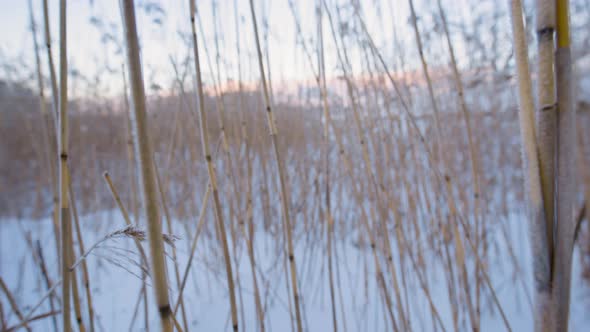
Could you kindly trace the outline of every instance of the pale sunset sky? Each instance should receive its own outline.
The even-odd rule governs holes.
[[[69,0],[67,5],[68,21],[68,54],[70,69],[75,68],[92,82],[99,76],[101,83],[101,93],[108,95],[118,95],[122,86],[120,70],[124,57],[111,42],[103,43],[104,32],[108,32],[118,40],[122,40],[121,21],[118,0]],[[172,84],[173,74],[170,57],[180,61],[190,53],[182,40],[181,33],[188,35],[190,28],[188,17],[188,0],[169,0],[153,1],[137,0],[136,4],[146,87],[157,84],[165,90]],[[258,66],[254,60],[255,50],[249,4],[248,0],[218,0],[217,23],[213,18],[213,9],[211,0],[196,0],[205,36],[205,44],[215,71],[215,23],[219,34],[219,47],[222,60],[221,80],[236,79],[238,74],[236,46],[235,3],[240,21],[241,72],[243,81],[258,81]],[[269,27],[268,46],[270,57],[270,71],[274,81],[296,81],[309,80],[313,78],[306,56],[301,47],[296,44],[296,28],[288,0],[257,0],[257,16],[260,32],[264,32],[263,20],[268,20]],[[372,1],[361,1],[364,16],[372,37],[388,61],[391,71],[395,63],[394,52],[401,51],[407,54],[407,66],[415,65],[416,50],[413,31],[408,23],[409,13],[407,0]],[[28,0],[0,0],[0,60],[5,63],[22,61],[34,69],[33,39],[30,30]],[[315,9],[317,0],[294,0],[308,48],[314,53],[317,40],[317,29]],[[335,77],[341,74],[337,66],[337,59],[328,19],[325,14],[323,23],[326,57],[326,68],[328,77]],[[58,0],[48,0],[52,33],[54,60],[58,59]],[[42,32],[42,0],[32,0],[34,14],[38,27],[38,41],[43,47],[44,39]],[[449,20],[471,19],[459,6],[452,6],[446,1]],[[350,51],[354,71],[360,72],[363,59],[359,49]],[[202,63],[206,83],[213,84],[213,76],[204,53]],[[87,83],[72,80],[73,94],[84,94]],[[433,0],[418,0],[419,9],[435,12]],[[432,14],[420,16],[421,24],[432,27]],[[433,66],[443,64],[446,60],[435,55],[430,60]],[[393,39],[393,24],[401,44],[397,51]],[[151,2],[158,3],[165,13],[147,7]],[[47,72],[46,54],[42,53],[43,72]],[[9,76],[3,68],[0,72],[0,80]],[[106,67],[115,70],[108,73],[98,70]],[[350,10],[342,14],[351,17]],[[198,31],[201,45],[203,36]],[[455,5],[464,2],[452,0]],[[327,0],[330,5],[335,1]]]

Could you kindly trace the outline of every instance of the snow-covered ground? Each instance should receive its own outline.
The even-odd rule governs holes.
[[[139,259],[132,240],[127,238],[106,241],[87,258],[98,331],[121,331],[129,329],[141,287]],[[497,227],[492,230],[489,255],[489,275],[513,331],[531,331],[532,327],[530,299],[531,289],[530,255],[524,220],[516,215],[502,221],[509,239]],[[57,279],[58,269],[51,223],[49,219],[35,220],[4,219],[0,224],[0,274],[14,295],[22,311],[26,314],[46,292],[39,269],[35,264],[26,238],[30,235],[33,242],[39,239],[53,282]],[[370,250],[359,248],[351,236],[337,239],[335,253],[336,297],[338,308],[339,327],[351,331],[380,331],[391,330],[391,326],[384,326],[386,312],[376,286]],[[228,295],[220,250],[207,229],[200,237],[196,254],[184,294],[185,306],[191,330],[208,331],[230,331]],[[296,243],[296,256],[302,299],[305,330],[310,331],[327,331],[332,329],[330,300],[324,246],[309,238],[299,237]],[[260,230],[256,235],[256,253],[259,282],[266,308],[266,331],[287,331],[291,329],[284,261],[275,238]],[[399,274],[405,273],[411,309],[410,322],[414,331],[429,331],[434,330],[428,302],[410,265],[406,264],[403,271],[398,269]],[[242,331],[255,331],[257,327],[250,266],[245,250],[242,246],[236,250],[239,258],[237,266],[241,291],[238,299],[243,305],[240,321]],[[432,255],[426,259],[429,289],[447,330],[453,330],[452,315],[444,273],[440,262]],[[571,331],[584,331],[589,325],[590,291],[580,276],[578,258],[574,257],[571,312]],[[116,209],[82,217],[81,221],[86,249],[109,232],[123,228],[124,223]],[[505,328],[496,308],[487,292],[483,292],[481,327],[483,331],[501,331]],[[177,221],[174,230],[182,238],[176,242],[179,268],[182,274],[187,263],[190,241],[186,229],[193,234],[196,226],[192,223],[185,228]],[[151,288],[149,294],[149,324],[152,329],[157,329],[159,323]],[[4,296],[0,298],[10,326],[19,322]],[[30,325],[37,331],[52,330],[51,319],[45,319]],[[172,260],[168,257],[172,299],[177,297],[177,289],[174,279]],[[143,330],[143,310],[141,305],[139,313],[132,328],[135,332]],[[46,302],[36,313],[49,312],[49,306]],[[517,263],[513,263],[509,250],[514,253]],[[210,215],[206,221],[210,227],[213,220]],[[399,268],[399,258],[395,258],[395,264]],[[171,255],[171,247],[167,246],[167,253]]]

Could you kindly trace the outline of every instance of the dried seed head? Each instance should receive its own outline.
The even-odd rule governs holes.
[[[162,234],[164,242],[170,245],[170,246],[174,247],[174,242],[180,239],[180,237],[172,234]]]

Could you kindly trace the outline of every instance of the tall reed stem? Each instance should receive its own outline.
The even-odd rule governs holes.
[[[536,130],[539,165],[541,174],[541,182],[545,215],[548,257],[553,257],[555,216],[555,163],[557,110],[555,92],[555,74],[554,70],[555,60],[554,38],[555,24],[555,0],[536,0],[536,26],[538,58],[537,63],[537,83],[538,105],[536,120]],[[551,262],[550,262],[550,271],[554,270]]]
[[[553,264],[553,304],[555,308],[555,331],[568,331],[571,284],[572,258],[577,215],[575,206],[577,193],[575,184],[576,172],[576,113],[574,107],[574,103],[572,83],[572,67],[569,19],[569,0],[556,0],[556,23],[557,47],[555,56],[556,62],[555,66],[557,89],[557,149],[556,222]]]
[[[529,214],[529,232],[533,262],[534,286],[535,293],[534,306],[534,321],[535,331],[548,331],[551,325],[550,302],[551,293],[550,289],[551,277],[550,259],[551,245],[547,236],[547,230],[540,169],[535,129],[534,104],[528,58],[528,50],[523,19],[523,10],[521,0],[510,0],[511,18],[517,73],[519,96],[519,118],[521,137],[522,154]]]
[[[238,318],[233,275],[225,226],[221,204],[219,196],[218,187],[212,156],[210,151],[208,130],[203,88],[201,73],[198,44],[197,42],[195,20],[195,0],[190,0],[190,17],[192,33],[193,52],[195,65],[197,83],[198,103],[198,110],[200,117],[200,125],[201,141],[213,195],[215,214],[217,224],[218,238],[222,247],[226,271],[226,275],[230,297],[229,297],[233,330],[238,332]]]
[[[329,288],[331,305],[332,323],[334,332],[338,332],[337,311],[335,297],[334,277],[333,268],[333,252],[334,222],[331,209],[330,164],[330,121],[328,121],[329,114],[329,109],[327,95],[325,68],[325,61],[323,31],[323,7],[320,0],[317,5],[318,47],[318,66],[320,90],[324,114],[323,143],[325,178],[325,188],[324,199],[325,211],[326,237],[328,273]]]
[[[58,190],[59,186],[57,178],[54,155],[56,155],[56,141],[55,136],[56,134],[52,114],[48,112],[46,107],[45,92],[37,36],[37,26],[34,20],[33,8],[31,0],[28,1],[31,29],[33,37],[35,56],[35,62],[37,75],[39,94],[39,107],[44,121],[42,127],[43,135],[46,141],[47,147],[45,156],[47,165],[49,165],[49,170],[51,181],[50,183],[52,195],[52,222],[55,240],[55,244],[58,248],[57,252],[59,253],[59,230],[58,226],[59,206],[59,197]],[[54,327],[57,331],[57,319],[55,315],[52,315],[51,318],[54,324]],[[54,311],[54,297],[50,298],[51,311]],[[46,269],[43,269],[45,277],[48,283],[48,287],[51,287],[49,279],[46,273]]]
[[[289,211],[289,199],[286,184],[283,166],[278,145],[277,138],[278,133],[271,105],[270,96],[265,73],[256,17],[253,0],[250,0],[250,4],[251,14],[257,50],[260,75],[266,108],[266,114],[268,127],[274,152],[275,162],[277,166],[279,184],[280,188],[280,197],[282,205],[282,209],[284,224],[284,232],[287,242],[287,252],[291,274],[291,285],[293,297],[297,331],[302,332],[303,328],[299,302],[300,300],[298,291],[296,261],[294,255],[293,241],[292,236],[292,228]]]
[[[68,270],[72,262],[71,247],[71,226],[68,191],[69,176],[68,165],[68,127],[67,104],[68,99],[67,82],[67,57],[66,0],[61,0],[59,20],[60,24],[60,45],[59,68],[60,76],[59,99],[59,131],[58,135],[59,145],[59,166],[60,188],[60,213],[61,235],[62,280],[62,323],[63,331],[68,332],[72,330],[71,325],[71,314],[70,310],[71,298],[71,271]]]
[[[125,35],[129,81],[131,90],[133,114],[132,119],[132,128],[134,135],[135,152],[140,180],[143,205],[147,219],[153,284],[160,317],[162,330],[166,332],[172,332],[171,308],[169,301],[161,224],[154,166],[152,161],[153,155],[152,145],[150,140],[146,106],[145,93],[140,60],[139,43],[137,33],[134,0],[121,0],[121,5]]]

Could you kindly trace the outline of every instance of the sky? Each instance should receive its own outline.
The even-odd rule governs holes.
[[[121,65],[125,56],[113,42],[101,43],[106,31],[117,40],[122,40],[121,19],[117,0],[69,0],[67,9],[68,29],[68,57],[70,66],[84,75],[87,79],[78,78],[71,81],[72,96],[89,94],[89,87],[93,82],[100,81],[100,95],[117,95],[122,89]],[[188,0],[168,0],[156,1],[163,10],[164,15],[149,4],[155,1],[142,0],[136,2],[145,83],[148,89],[157,85],[166,90],[173,82],[173,73],[170,57],[180,61],[190,53],[180,34],[189,35]],[[248,0],[218,0],[217,20],[213,20],[213,8],[209,0],[196,0],[205,39],[202,44],[202,34],[198,31],[201,45],[206,47],[210,60],[203,56],[202,63],[205,83],[213,84],[215,77],[215,47],[216,23],[222,64],[222,81],[238,78],[236,43],[235,3],[240,20],[238,33],[241,50],[241,69],[242,80],[256,82],[259,78],[249,5]],[[300,46],[296,46],[296,28],[288,0],[256,0],[257,17],[264,51],[268,48],[270,59],[270,73],[273,82],[309,81],[314,78],[306,57]],[[361,1],[368,30],[392,67],[395,62],[393,52],[406,52],[409,66],[417,65],[413,30],[408,23],[409,12],[407,0],[374,1]],[[3,27],[0,31],[0,57],[12,61],[21,60],[32,67],[34,63],[33,43],[30,28],[27,0],[0,0],[0,21]],[[316,0],[294,0],[308,47],[314,52],[317,41],[317,27],[315,11]],[[323,20],[327,75],[332,78],[341,75],[327,17]],[[54,58],[57,62],[58,36],[58,0],[49,0]],[[350,54],[354,70],[359,73],[364,59],[359,50],[351,49]],[[35,19],[39,27],[42,27],[42,0],[32,0]],[[451,21],[461,19],[465,14],[451,5],[447,13]],[[418,10],[435,10],[429,6],[436,4],[431,0],[416,0]],[[264,29],[263,19],[269,23],[268,45],[264,41]],[[436,66],[446,61],[435,54],[430,60]],[[401,44],[397,49],[393,39],[393,24]],[[431,25],[428,14],[420,17],[420,24]],[[42,54],[42,70],[47,74],[46,55]],[[43,35],[39,32],[38,42],[43,43]],[[0,71],[0,79],[8,74],[4,71]],[[450,0],[442,0],[448,5]],[[434,40],[442,45],[442,40]]]

